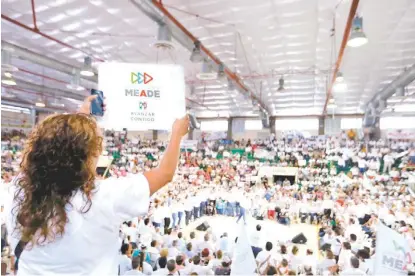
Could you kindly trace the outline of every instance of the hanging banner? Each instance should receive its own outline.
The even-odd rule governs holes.
[[[198,140],[182,140],[181,142],[181,146],[179,146],[183,149],[188,149],[197,150]]]
[[[408,275],[408,268],[412,263],[411,249],[410,249],[408,241],[406,240],[404,236],[386,226],[379,222],[377,229],[376,238],[377,241],[376,246],[376,250],[374,270],[374,275]]]
[[[215,131],[217,132],[204,132],[202,133],[202,137],[203,137],[205,141],[209,141],[225,139],[227,138],[227,132]]]
[[[401,140],[415,140],[415,131],[411,130],[388,130],[386,133],[386,135],[388,139]]]
[[[184,72],[182,66],[170,65],[142,64],[123,63],[101,63],[98,68],[98,85],[100,90],[102,90],[106,99],[106,111],[104,117],[100,120],[100,124],[107,129],[125,127],[129,130],[170,130],[175,119],[185,115],[185,91]]]

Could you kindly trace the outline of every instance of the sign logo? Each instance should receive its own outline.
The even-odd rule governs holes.
[[[153,77],[148,74],[144,72],[145,73],[137,72],[138,73],[131,72],[131,83],[134,84],[143,84],[141,83],[147,84],[153,80]]]
[[[139,102],[139,109],[142,110],[146,110],[147,108],[147,102]]]

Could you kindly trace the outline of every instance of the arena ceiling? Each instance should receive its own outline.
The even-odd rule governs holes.
[[[234,116],[256,116],[260,108],[275,116],[310,115],[320,115],[324,113],[333,72],[340,50],[351,6],[353,0],[266,0],[256,1],[240,0],[236,1],[206,0],[163,0],[162,6],[232,72],[246,90],[225,77],[214,80],[202,81],[196,75],[201,72],[201,63],[189,61],[193,43],[151,0],[124,0],[9,0],[2,2],[2,49],[12,53],[10,64],[20,70],[12,73],[17,85],[13,86],[2,85],[2,101],[32,105],[42,100],[51,109],[74,110],[84,96],[88,94],[88,89],[97,87],[97,77],[81,77],[78,89],[68,88],[68,84],[75,81],[72,72],[79,72],[85,56],[91,56],[94,66],[101,62],[112,61],[142,63],[180,64],[184,66],[187,85],[187,105],[201,117]],[[407,68],[415,64],[415,0],[361,0],[357,8],[357,14],[363,17],[363,30],[369,40],[366,45],[356,48],[346,47],[339,69],[344,78],[345,87],[331,90],[336,105],[327,109],[328,114],[361,114],[370,99]],[[161,17],[173,32],[172,50],[155,48],[159,26],[156,19]],[[406,87],[406,96],[388,100],[389,110],[396,104],[414,103],[415,84]],[[32,3],[36,12],[34,22]],[[283,90],[279,79],[284,79]]]

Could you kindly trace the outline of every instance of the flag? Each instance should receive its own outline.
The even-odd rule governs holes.
[[[243,223],[240,223],[240,229],[238,239],[234,250],[232,263],[231,266],[231,275],[251,275],[255,274],[255,271],[257,267],[253,252],[250,244],[248,238],[246,227]]]
[[[389,228],[383,224],[379,222],[376,237],[377,242],[376,246],[376,250],[374,266],[374,275],[408,275],[408,268],[412,263],[411,251],[407,241],[404,236],[393,230]]]

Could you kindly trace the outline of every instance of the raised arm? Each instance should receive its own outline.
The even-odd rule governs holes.
[[[166,150],[160,163],[159,167],[144,173],[144,175],[149,183],[150,191],[150,195],[151,195],[164,186],[170,182],[173,178],[178,162],[180,155],[180,145],[182,137],[188,132],[189,122],[188,115],[182,118],[175,121],[173,125],[170,142]]]

